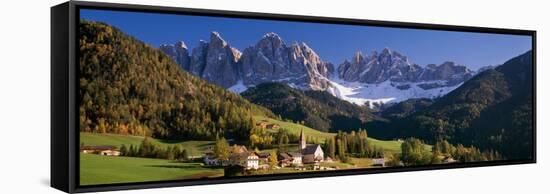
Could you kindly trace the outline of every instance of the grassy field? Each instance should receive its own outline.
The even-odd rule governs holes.
[[[259,116],[255,116],[257,117],[254,117],[255,122],[259,122],[261,120],[268,120],[269,123],[277,124],[282,128],[288,129],[290,133],[299,136],[302,129],[303,129],[305,134],[308,136],[312,136],[313,138],[317,138],[318,140],[323,141],[328,137],[333,137],[336,135],[332,133],[330,133],[322,132],[308,127],[306,126],[290,122],[281,121],[264,117]],[[269,130],[267,131],[275,133],[278,131],[276,130]]]
[[[289,132],[298,136],[303,128],[305,135],[310,136],[317,139],[322,142],[327,138],[331,138],[335,136],[335,133],[322,132],[299,124],[272,119],[259,116],[254,117],[256,123],[261,120],[268,120],[269,123],[278,124],[282,128],[288,129]],[[402,142],[391,140],[387,140],[389,141],[375,139],[369,137],[368,140],[374,145],[383,149],[387,152],[396,153],[401,153],[401,146]],[[431,145],[426,145],[427,150],[431,151]],[[268,130],[268,131],[276,134],[277,130]]]
[[[123,143],[127,146],[133,145],[135,146],[139,146],[144,137],[136,136],[123,135],[111,134],[106,134],[90,133],[80,132],[80,142],[86,145],[92,146],[107,145],[115,146],[120,147]],[[189,155],[201,155],[210,147],[214,145],[213,141],[170,141],[162,140],[151,138],[154,143],[161,146],[173,146],[178,144],[182,146],[182,148],[193,154]]]
[[[371,166],[372,164],[372,160],[367,158],[353,158],[352,156],[350,163],[351,164],[355,166],[353,167],[360,168],[366,168]]]
[[[223,169],[215,169],[202,166],[200,163],[178,163],[167,160],[142,158],[105,156],[90,154],[80,154],[80,177],[81,185],[90,185],[101,184],[120,183],[168,180],[194,179],[208,177],[216,177],[223,176]]]

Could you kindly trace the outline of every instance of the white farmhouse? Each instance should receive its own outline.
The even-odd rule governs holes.
[[[294,166],[303,166],[302,158],[302,154],[300,153],[291,152],[287,154],[291,157],[291,165]]]
[[[230,165],[233,165],[240,166],[248,170],[251,169],[258,169],[259,167],[259,155],[254,152],[243,152],[241,153],[234,153],[230,155],[229,159]]]

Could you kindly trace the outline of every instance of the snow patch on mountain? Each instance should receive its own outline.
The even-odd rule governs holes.
[[[244,84],[242,80],[238,80],[236,84],[226,89],[230,91],[238,94],[243,92],[247,90],[249,88],[245,85]]]
[[[333,77],[330,81],[331,85],[326,91],[341,99],[359,105],[367,105],[373,109],[377,105],[392,103],[397,103],[412,98],[436,98],[446,94],[460,86],[462,84],[458,84],[454,86],[433,88],[434,89],[424,89],[418,86],[424,84],[432,84],[437,83],[443,85],[442,81],[420,82],[398,82],[386,81],[376,84],[371,84],[356,82],[347,82]]]

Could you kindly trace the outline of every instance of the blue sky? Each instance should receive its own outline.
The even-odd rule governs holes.
[[[255,44],[265,33],[272,32],[278,33],[288,45],[294,42],[305,42],[320,55],[322,59],[339,65],[343,60],[351,58],[356,51],[370,53],[375,50],[380,51],[386,47],[408,56],[411,61],[423,66],[430,64],[440,64],[446,61],[452,61],[465,65],[474,70],[482,66],[502,64],[507,60],[531,49],[531,36],[492,34],[409,29],[347,25],[248,19],[229,18],[167,14],[117,11],[93,10],[82,9],[80,14],[82,19],[105,22],[155,47],[163,43],[172,43],[183,40],[190,49],[194,48],[200,39],[208,41],[210,31],[218,31],[225,40],[232,46],[242,51],[247,47]]]

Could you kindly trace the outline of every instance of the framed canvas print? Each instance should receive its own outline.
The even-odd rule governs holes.
[[[51,54],[52,113],[51,140],[52,186],[66,192],[82,192],[317,177],[532,163],[536,162],[535,81],[536,42],[535,31],[364,20],[290,15],[71,1],[51,8]]]

